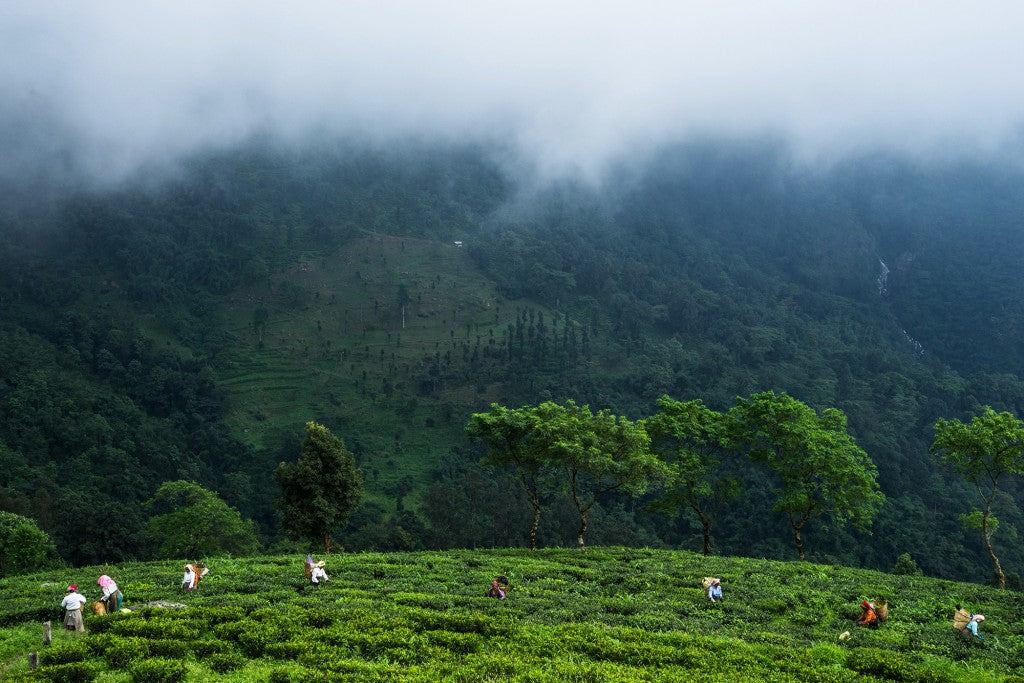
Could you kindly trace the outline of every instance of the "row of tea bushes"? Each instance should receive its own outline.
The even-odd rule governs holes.
[[[120,582],[132,612],[86,619],[87,635],[59,632],[54,645],[42,652],[40,669],[27,670],[25,648],[8,654],[3,675],[13,681],[519,681],[676,681],[680,680],[869,681],[1024,681],[1024,631],[1018,617],[1024,612],[1022,595],[981,586],[838,567],[737,558],[707,558],[687,552],[610,548],[583,554],[573,550],[508,550],[339,555],[327,559],[331,582],[318,588],[307,585],[300,557],[257,557],[210,561],[211,573],[196,592],[179,593],[177,563],[142,563],[0,580],[0,624],[54,618],[67,580],[89,585],[83,577],[108,573]],[[986,614],[986,648],[963,642],[949,628],[953,605],[957,601]],[[864,598],[888,600],[891,618],[880,630],[856,629],[857,605]],[[704,598],[699,582],[704,575],[722,576],[726,601],[714,605]],[[512,588],[505,602],[482,597],[491,579],[500,573],[511,577]],[[146,607],[155,600],[180,602],[185,608]],[[851,629],[853,638],[840,643],[838,634]]]

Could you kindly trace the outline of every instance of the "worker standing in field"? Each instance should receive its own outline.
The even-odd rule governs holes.
[[[102,596],[101,600],[104,602],[107,613],[115,613],[120,611],[123,595],[112,578],[107,575],[101,575],[97,581],[102,590]]]
[[[182,590],[189,591],[195,589],[198,585],[200,580],[208,573],[209,569],[202,563],[186,564],[185,571],[182,582]]]
[[[325,561],[320,561],[313,563],[311,571],[310,580],[311,585],[315,586],[319,586],[321,582],[329,582],[330,580],[325,570]]]
[[[862,614],[860,618],[857,622],[858,625],[865,626],[872,628],[878,628],[878,617],[873,605],[866,600],[861,603]]]
[[[82,616],[82,609],[86,602],[86,598],[77,592],[77,587],[74,583],[67,587],[67,594],[62,601],[61,606],[65,611],[64,622],[66,630],[75,631],[84,631],[84,624]]]

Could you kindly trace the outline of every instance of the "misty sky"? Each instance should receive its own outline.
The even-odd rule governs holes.
[[[0,136],[5,174],[34,174],[50,168],[112,178],[125,176],[146,162],[168,160],[204,147],[233,145],[259,131],[299,138],[311,131],[338,132],[380,142],[412,136],[497,140],[547,172],[598,171],[608,159],[697,135],[783,135],[808,156],[837,154],[866,145],[909,151],[956,149],[991,151],[1020,136],[1024,112],[1023,64],[1024,2],[871,1],[543,2],[345,2],[229,2],[219,1],[138,2],[6,0],[0,6]]]

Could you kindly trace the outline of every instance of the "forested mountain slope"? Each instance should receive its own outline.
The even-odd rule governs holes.
[[[273,466],[295,456],[304,420],[319,419],[344,438],[367,475],[368,501],[342,539],[349,547],[394,548],[524,543],[529,514],[512,478],[479,467],[482,452],[462,436],[467,418],[493,400],[510,406],[569,399],[636,418],[651,414],[656,397],[699,398],[718,410],[755,391],[782,390],[818,408],[842,408],[859,443],[876,462],[886,501],[870,536],[811,530],[811,557],[886,567],[907,551],[932,575],[979,579],[991,571],[978,541],[960,527],[974,492],[935,467],[928,451],[937,417],[967,418],[983,404],[1024,416],[1021,310],[1021,173],[1005,166],[958,163],[930,166],[896,159],[856,158],[826,171],[795,165],[784,150],[769,146],[710,143],[669,149],[642,166],[622,167],[601,186],[521,184],[489,161],[488,150],[433,148],[378,152],[341,145],[330,151],[253,147],[195,160],[174,179],[32,206],[10,206],[3,215],[0,399],[0,508],[32,516],[55,537],[63,556],[76,563],[146,556],[141,505],[165,479],[195,479],[258,521],[267,541],[275,538]],[[752,480],[720,520],[716,540],[723,551],[778,558],[792,552],[763,480]],[[594,542],[692,545],[697,528],[685,515],[668,520],[629,500],[610,497],[601,501]],[[556,498],[540,532],[545,545],[572,542],[566,502]],[[1018,482],[998,502],[1004,542],[1022,524]],[[1019,573],[1024,553],[1005,547],[1004,564]],[[95,532],[105,519],[119,519],[117,534]]]

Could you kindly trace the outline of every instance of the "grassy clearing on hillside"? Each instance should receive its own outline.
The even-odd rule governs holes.
[[[509,550],[337,555],[328,558],[329,585],[317,588],[306,585],[300,557],[263,557],[211,561],[211,573],[195,594],[179,594],[180,563],[168,562],[56,571],[0,581],[0,666],[10,680],[189,681],[601,681],[761,680],[782,681],[1024,681],[1024,596],[976,585],[830,566],[735,558],[707,558],[687,552],[598,547],[585,556],[573,550]],[[92,599],[95,577],[106,571],[119,581],[132,613],[86,618],[87,635],[60,633],[50,649],[41,648],[39,621],[59,618],[59,603],[68,581],[76,581]],[[984,647],[962,641],[949,626],[955,602],[986,615]],[[889,622],[878,630],[856,629],[857,603],[864,599],[887,599],[892,607]],[[726,601],[713,605],[704,598],[699,582],[704,575],[722,576]],[[491,578],[507,573],[514,587],[504,602],[483,597]],[[153,600],[181,601],[185,610],[139,607]],[[27,653],[39,648],[43,666],[34,673],[27,670]],[[854,634],[847,642],[837,640],[846,629]]]
[[[386,490],[407,475],[421,482],[455,444],[466,445],[461,428],[471,408],[499,398],[478,369],[488,365],[484,349],[495,354],[507,326],[515,321],[518,306],[536,305],[504,300],[461,249],[449,243],[371,234],[327,256],[312,257],[262,283],[238,290],[225,300],[225,318],[236,343],[219,383],[230,393],[231,411],[226,421],[239,437],[256,446],[276,445],[273,440],[282,434],[299,433],[307,420],[316,418],[335,429],[351,425],[361,436],[360,449],[371,491]],[[456,372],[466,377],[458,382],[445,382],[444,377]],[[265,324],[254,326],[258,309],[265,311]]]

